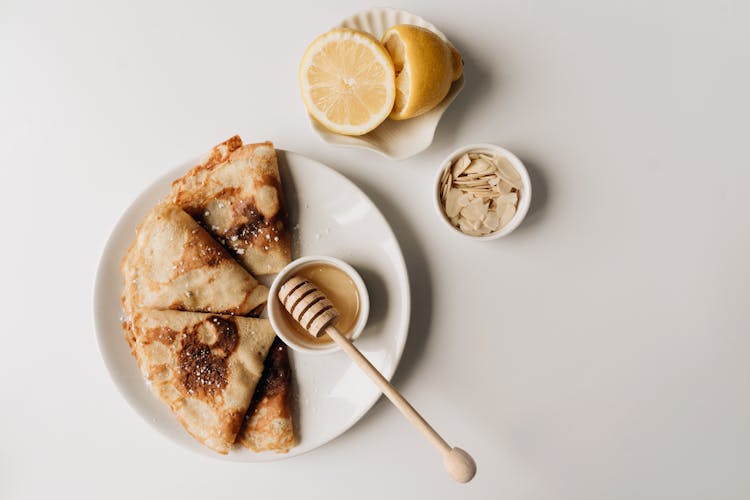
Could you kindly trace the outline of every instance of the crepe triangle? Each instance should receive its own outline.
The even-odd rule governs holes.
[[[198,221],[229,249],[240,263],[255,276],[276,273],[289,263],[291,254],[291,239],[276,152],[271,142],[243,145],[239,136],[234,136],[228,140],[216,146],[204,160],[173,183],[171,199]]]
[[[122,304],[127,315],[141,309],[170,309],[245,315],[266,303],[269,289],[259,283],[237,263],[221,245],[217,242],[186,213],[176,205],[164,202],[152,210],[137,231],[136,240],[124,258],[121,267],[126,282]]]
[[[275,336],[269,321],[265,319],[175,311],[144,310],[135,313],[126,327],[128,339],[139,366],[155,395],[167,405],[187,432],[200,442],[219,453],[226,454],[235,441],[263,370],[263,362]]]
[[[295,439],[291,403],[291,369],[286,345],[280,339],[276,338],[265,360],[265,369],[256,391],[237,440],[241,445],[255,452],[272,451],[279,453],[287,453],[295,444]]]

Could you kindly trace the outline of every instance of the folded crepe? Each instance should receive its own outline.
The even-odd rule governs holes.
[[[176,205],[163,202],[152,210],[137,231],[136,239],[123,260],[121,267],[125,280],[125,288],[122,300],[125,312],[129,315],[140,309],[172,309],[245,315],[261,307],[267,301],[268,289],[261,285],[234,260],[231,255],[186,213]]]
[[[171,200],[182,208],[220,240],[254,276],[279,272],[290,260],[290,234],[279,173],[276,152],[271,142],[243,145],[239,136],[235,136],[213,148],[207,158],[173,183]]]
[[[254,391],[263,371],[263,361],[275,336],[268,320],[178,311],[143,310],[135,313],[127,324],[128,338],[141,370],[150,383],[151,390],[168,406],[188,433],[200,442],[220,453],[226,454],[235,442],[253,396]]]
[[[136,240],[121,263],[126,283],[122,299],[127,318],[122,327],[131,350],[154,393],[168,405],[186,430],[199,441],[221,453],[227,453],[233,443],[241,443],[252,450],[285,452],[295,444],[291,405],[291,370],[285,346],[277,339],[273,351],[268,348],[274,336],[268,321],[236,316],[258,314],[269,294],[246,270],[259,274],[278,272],[290,259],[290,236],[276,158],[272,143],[243,146],[237,135],[214,148],[208,158],[174,183],[170,200],[155,207],[137,231]],[[178,311],[200,311],[208,314]]]
[[[295,440],[291,406],[291,370],[286,346],[281,340],[277,338],[270,349],[265,361],[265,369],[254,396],[237,439],[238,443],[255,452],[272,451],[279,453],[287,453],[295,444]]]

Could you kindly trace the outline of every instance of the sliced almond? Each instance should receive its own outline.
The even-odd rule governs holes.
[[[451,173],[451,168],[445,168],[443,171],[442,176],[441,174],[440,184],[443,185],[447,182]]]
[[[491,211],[487,213],[487,214],[483,222],[484,226],[491,231],[496,231],[500,226],[500,219],[498,215],[495,211]]]
[[[510,193],[514,187],[510,184],[505,180],[501,180],[498,185],[498,190],[501,194]]]
[[[479,192],[472,193],[475,195],[473,196],[477,196],[487,201],[490,201],[494,200],[497,195],[498,194],[491,191],[479,191]]]
[[[494,163],[500,172],[502,176],[509,180],[514,181],[520,181],[521,177],[519,173],[507,158],[503,157],[496,157],[496,161]]]
[[[488,181],[491,177],[497,175],[493,173],[489,174],[485,172],[480,172],[482,173],[477,173],[463,174],[456,179],[459,180],[480,180]]]
[[[481,198],[474,198],[469,204],[460,211],[461,215],[471,221],[481,221],[483,217],[484,217],[488,210],[488,204],[484,202]]]
[[[503,213],[505,209],[506,205],[508,205],[509,204],[504,201],[500,201],[498,198],[496,202],[495,210],[498,215],[498,216],[502,216]]]
[[[473,195],[464,191],[459,198],[458,201],[459,206],[463,208],[469,204],[473,198]]]
[[[470,164],[471,160],[468,154],[464,154],[453,164],[452,169],[452,174],[455,179],[457,177],[463,173]]]
[[[440,191],[441,197],[443,198],[443,202],[445,199],[445,195],[446,197],[447,193],[451,186],[451,183],[446,183],[441,184]]]
[[[504,227],[514,216],[517,208],[513,205],[505,204],[505,208],[500,218],[500,227]]]
[[[481,188],[491,190],[494,188],[485,180],[478,179],[480,180],[475,180],[458,183],[453,183],[459,188]]]
[[[441,197],[441,201],[442,201],[444,205],[446,200],[448,193],[450,189],[450,184],[445,184],[442,186]]]
[[[472,234],[477,231],[478,231],[481,226],[482,222],[480,221],[472,221],[468,219],[463,218],[459,220],[459,228],[464,232],[468,234]]]
[[[473,194],[471,195],[492,194],[497,195],[497,193],[493,193],[493,190],[485,187],[469,187],[465,188],[460,189],[466,193]]]
[[[468,234],[469,232],[473,230],[473,229],[469,224],[468,220],[463,218],[459,219],[459,224],[458,226],[461,231]]]
[[[477,173],[481,174],[489,172],[495,170],[492,164],[486,160],[482,158],[478,158],[471,161],[471,164],[463,171],[467,174],[473,174]]]
[[[496,160],[495,156],[485,153],[479,153],[476,157],[481,158],[487,161],[496,166]]]
[[[450,189],[446,195],[445,206],[446,215],[449,217],[454,217],[458,214],[461,209],[458,203],[458,199],[463,194],[458,190],[454,189]]]
[[[498,202],[501,203],[509,203],[515,205],[518,203],[518,194],[515,192],[511,192],[509,193],[503,194],[499,197],[498,198]]]

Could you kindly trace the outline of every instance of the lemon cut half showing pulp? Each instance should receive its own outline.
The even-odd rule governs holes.
[[[412,25],[398,25],[388,28],[381,41],[391,56],[395,66],[397,93],[395,103],[390,118],[396,120],[402,120],[418,116],[432,109],[440,103],[449,92],[453,81],[461,78],[463,67],[461,56],[456,49],[430,30]]]
[[[334,29],[316,38],[309,46],[303,56],[299,70],[299,80],[303,101],[309,113],[326,128],[337,133],[349,135],[362,135],[374,129],[389,116],[395,100],[395,72],[393,63],[388,53],[378,40],[366,33],[348,29]]]

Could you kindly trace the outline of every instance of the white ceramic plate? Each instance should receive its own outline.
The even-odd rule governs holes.
[[[120,326],[121,317],[120,296],[123,286],[118,264],[134,238],[136,228],[153,206],[169,192],[171,182],[196,164],[197,160],[181,165],[157,180],[140,195],[120,218],[107,243],[99,265],[94,296],[95,321],[100,351],[116,385],[135,411],[161,433],[181,445],[204,455],[233,461],[258,462],[289,458],[314,449],[337,437],[361,418],[381,394],[365,375],[341,352],[315,356],[289,351],[294,373],[298,444],[287,454],[255,453],[239,448],[222,457],[193,440],[183,429],[169,411],[148,389],[131,355]],[[338,257],[354,266],[366,282],[372,300],[368,325],[356,342],[357,346],[389,380],[395,371],[405,344],[410,313],[410,296],[407,272],[399,244],[385,219],[368,197],[346,178],[322,164],[292,152],[277,150],[284,189],[288,200],[290,220],[293,230],[293,256],[316,254]]]
[[[416,155],[431,145],[438,124],[444,112],[463,87],[464,76],[453,83],[448,94],[434,109],[420,116],[406,120],[396,121],[388,119],[371,132],[361,136],[348,136],[331,132],[308,115],[313,130],[327,143],[340,146],[357,147],[372,150],[394,159],[403,159]],[[406,11],[387,8],[377,8],[359,13],[342,21],[337,27],[344,27],[368,32],[380,40],[387,29],[397,24],[409,24],[421,26],[434,32],[447,43],[447,37],[433,25],[420,17]]]

